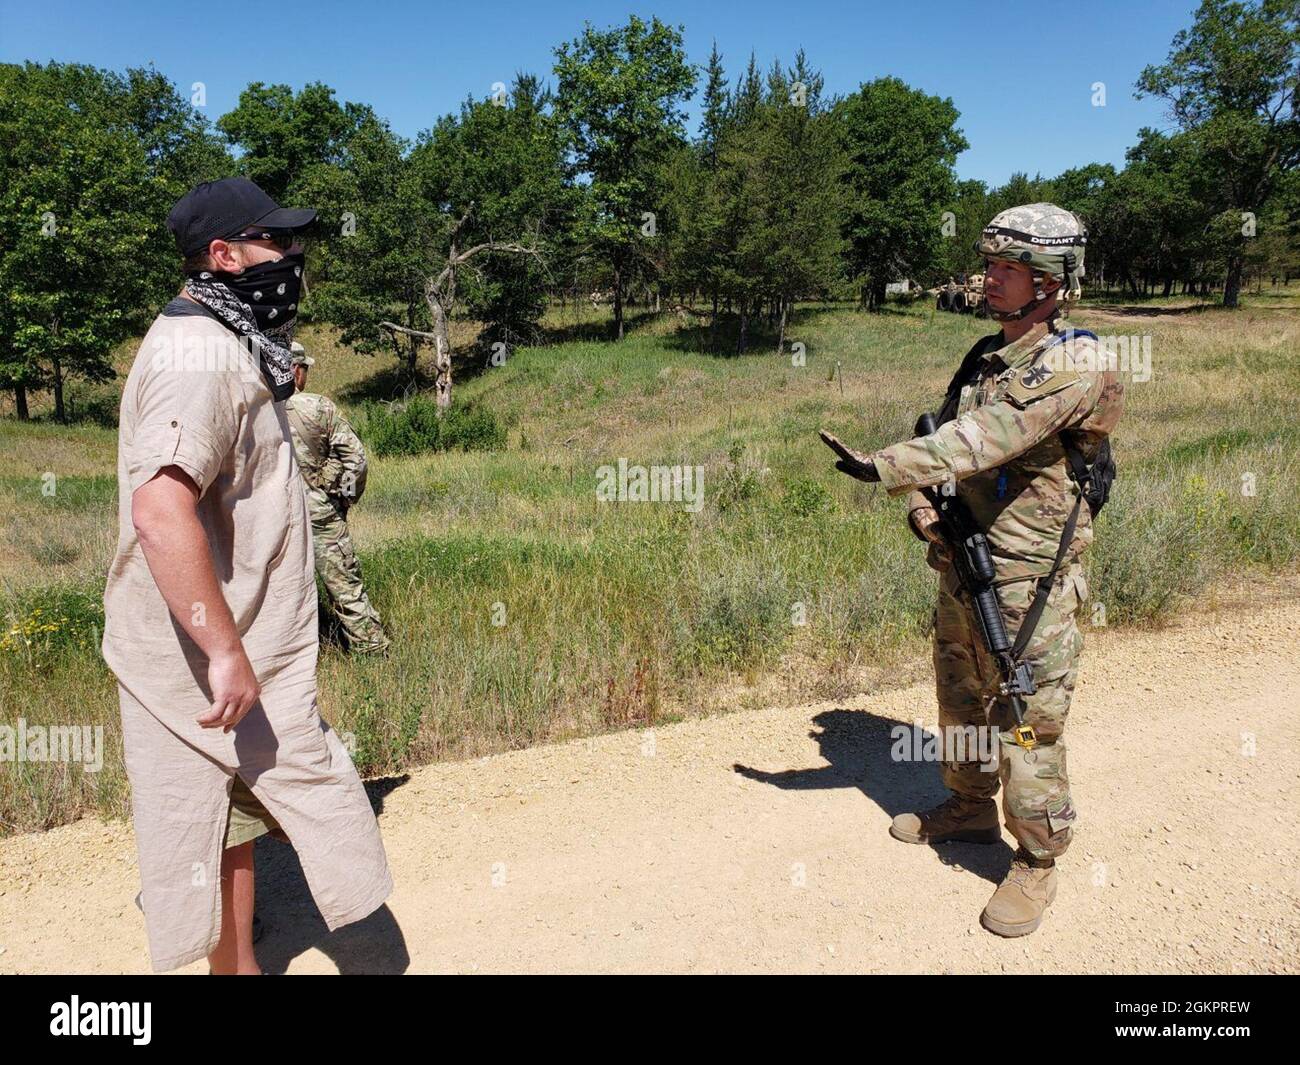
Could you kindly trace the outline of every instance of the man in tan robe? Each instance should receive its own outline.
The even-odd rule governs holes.
[[[118,678],[126,766],[130,783],[151,965],[159,972],[207,957],[213,973],[258,973],[253,946],[253,842],[244,831],[224,850],[235,780],[240,779],[297,850],[306,881],[330,931],[374,912],[391,893],[392,883],[375,815],[347,750],[318,713],[316,699],[317,611],[310,526],[281,401],[293,388],[287,351],[302,265],[292,232],[309,223],[316,212],[280,208],[252,182],[238,178],[202,184],[177,203],[168,221],[186,263],[187,286],[153,323],[134,361],[121,400],[118,462],[120,537],[105,591],[104,657]]]

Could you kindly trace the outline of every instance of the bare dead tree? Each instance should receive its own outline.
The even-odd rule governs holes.
[[[484,241],[462,250],[459,245],[460,233],[474,212],[475,204],[471,202],[462,217],[452,226],[446,263],[437,274],[424,280],[424,294],[433,324],[432,332],[415,330],[389,321],[381,321],[381,327],[432,342],[434,348],[435,394],[437,412],[440,417],[451,404],[452,372],[452,354],[449,336],[448,321],[457,297],[457,271],[484,253],[505,253],[541,256],[535,241],[531,247],[517,242]]]

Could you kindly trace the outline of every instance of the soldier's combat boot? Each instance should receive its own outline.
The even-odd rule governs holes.
[[[994,843],[1002,839],[997,805],[992,799],[977,800],[958,795],[952,795],[940,805],[928,811],[902,814],[894,818],[889,829],[891,836],[907,843],[929,844],[953,841],[979,843]]]
[[[1017,850],[1010,870],[981,914],[981,923],[987,929],[1001,936],[1014,937],[1029,934],[1039,926],[1047,907],[1056,898],[1057,876],[1053,859],[1035,859],[1022,850]]]

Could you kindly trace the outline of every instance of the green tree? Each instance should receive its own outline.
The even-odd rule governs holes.
[[[1210,205],[1218,214],[1210,223],[1227,241],[1223,305],[1237,307],[1248,240],[1256,234],[1258,221],[1281,178],[1300,161],[1300,8],[1299,0],[1258,0],[1252,4],[1231,0],[1202,0],[1191,28],[1175,34],[1167,62],[1145,68],[1137,84],[1138,96],[1153,95],[1168,101],[1171,117],[1194,141],[1199,155],[1215,185]]]
[[[1275,285],[1280,279],[1284,285],[1300,273],[1300,170],[1288,173],[1275,191],[1261,220],[1259,237],[1248,249],[1246,264],[1260,282],[1267,276]]]
[[[777,324],[776,351],[782,350],[790,307],[796,298],[825,294],[836,278],[844,245],[840,232],[846,204],[845,159],[836,125],[822,102],[823,81],[800,50],[793,68],[785,72],[776,64],[768,75],[766,101],[755,110],[750,121],[738,129],[728,157],[741,159],[747,187],[740,193],[746,211],[737,231],[742,238],[738,263],[763,285],[757,294],[748,283],[740,291],[767,297]],[[744,351],[748,304],[742,299],[742,325],[738,347]]]
[[[844,225],[850,275],[861,280],[864,304],[875,310],[883,305],[886,285],[896,279],[921,275],[933,270],[943,257],[942,210],[953,198],[955,157],[969,145],[956,126],[959,115],[951,100],[926,94],[891,76],[873,80],[836,105],[835,113],[848,163],[845,179],[851,204]]]
[[[940,233],[943,238],[940,251],[927,277],[923,270],[917,280],[924,282],[941,283],[952,277],[978,272],[983,267],[974,247],[983,228],[992,217],[989,191],[982,181],[968,180],[956,183],[952,199],[944,206],[949,215],[941,215]]]
[[[366,106],[348,104],[352,128],[345,140],[338,163],[314,164],[295,182],[301,202],[316,205],[322,219],[309,246],[311,287],[307,302],[311,315],[338,326],[343,342],[366,354],[391,349],[410,376],[415,376],[422,333],[430,324],[424,289],[432,248],[442,244],[447,224],[439,206],[425,199],[405,160],[410,146]],[[386,329],[379,323],[393,319],[409,332]]]
[[[468,263],[458,286],[469,315],[486,324],[479,340],[483,345],[532,343],[538,335],[538,324],[546,308],[548,263],[557,250],[552,237],[569,223],[574,209],[575,193],[566,180],[563,133],[551,109],[553,99],[533,74],[518,74],[507,95],[464,103],[458,116],[445,116],[419,143],[410,158],[429,200],[445,205],[455,218],[470,212],[460,235],[464,248],[484,243],[526,245],[537,252],[533,255],[488,250]]]
[[[752,52],[745,73],[738,80],[736,88],[732,94],[730,112],[728,119],[729,124],[735,128],[747,124],[763,103],[765,97],[762,77],[759,72],[755,56]]]
[[[439,411],[450,404],[452,360],[448,321],[456,307],[467,303],[472,314],[484,322],[483,343],[531,341],[545,307],[544,234],[563,222],[573,191],[566,186],[562,137],[535,76],[519,75],[505,99],[468,100],[457,114],[443,117],[411,147],[368,109],[349,103],[345,109],[348,129],[338,137],[337,161],[310,163],[295,184],[300,196],[318,206],[329,223],[317,232],[311,311],[342,328],[343,341],[370,352],[391,344],[409,377],[415,378],[420,349],[429,342],[434,348],[435,387]]]
[[[664,169],[665,202],[671,205],[674,213],[666,232],[667,256],[665,275],[671,287],[681,293],[705,292],[711,303],[709,348],[715,348],[720,295],[722,290],[721,270],[727,243],[724,216],[718,190],[719,151],[730,121],[730,101],[721,54],[714,42],[707,66],[699,135],[691,145],[682,145],[667,157]]]
[[[680,105],[692,95],[695,73],[685,59],[680,29],[632,16],[625,26],[602,31],[587,24],[581,36],[556,48],[556,112],[568,138],[574,169],[587,180],[584,208],[575,221],[582,241],[607,262],[612,272],[615,338],[622,340],[624,330],[623,301],[627,284],[637,267],[645,262],[640,243],[658,231],[651,216],[662,210],[661,158],[684,138],[684,116]]]
[[[312,164],[341,164],[346,144],[355,127],[357,116],[335,100],[333,90],[320,82],[311,83],[295,94],[289,85],[254,82],[241,92],[236,108],[219,118],[217,126],[231,144],[240,148],[240,170],[280,204],[295,198],[295,183],[303,180]]]
[[[49,389],[53,394],[56,418],[66,421],[65,384],[73,376],[96,382],[112,378],[111,349],[142,327],[144,317],[180,283],[175,247],[164,223],[171,204],[196,182],[229,173],[231,164],[202,119],[155,70],[132,70],[123,76],[82,64],[0,65],[0,166],[7,177],[0,195],[0,288],[8,297],[0,304],[0,384],[13,390],[18,417],[28,417],[28,391]]]
[[[702,99],[703,103],[700,132],[697,145],[711,170],[716,168],[718,144],[727,120],[729,101],[722,58],[715,39],[705,71],[706,81]]]
[[[714,348],[720,297],[738,312],[737,352],[747,350],[752,317],[765,306],[776,332],[777,349],[782,348],[790,310],[795,299],[824,294],[838,276],[841,248],[840,225],[844,206],[843,159],[835,126],[822,95],[822,79],[801,51],[789,71],[778,64],[761,80],[752,61],[735,94],[727,94],[720,56],[715,49],[710,59],[704,111],[698,141],[675,152],[670,181],[670,278],[675,285],[688,290],[703,289],[712,299],[710,347]]]

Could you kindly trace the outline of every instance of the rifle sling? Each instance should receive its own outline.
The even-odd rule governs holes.
[[[1068,463],[1071,477],[1077,485],[1079,493],[1065,527],[1051,570],[1038,581],[1034,597],[1018,632],[1011,651],[1012,661],[1018,661],[1030,642],[1046,604],[1052,585],[1072,541],[1084,495],[1084,486],[1090,475],[1089,467],[1077,447],[1071,430],[1062,429],[1059,434]],[[985,345],[997,337],[984,337],[973,346],[950,381],[940,413],[941,423],[954,415],[961,388],[973,375],[986,349]],[[1085,331],[1073,331],[1082,333],[1095,339],[1094,335]],[[1049,323],[1049,328],[1054,327],[1054,317]]]
[[[1031,640],[1047,601],[1053,583],[1073,539],[1081,507],[1084,500],[1084,483],[1088,476],[1086,463],[1066,430],[1060,433],[1072,476],[1078,488],[1078,494],[1063,531],[1062,537],[1052,566],[1048,574],[1039,578],[1034,597],[1017,634],[1011,650],[1011,658],[1018,662]]]

